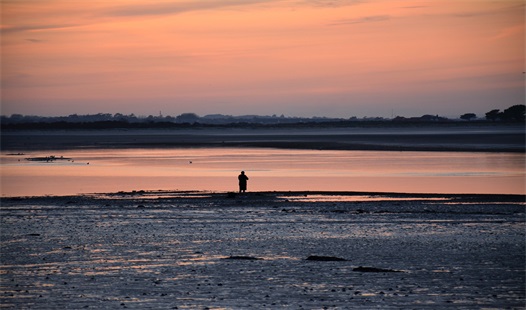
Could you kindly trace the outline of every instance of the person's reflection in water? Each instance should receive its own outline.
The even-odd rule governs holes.
[[[238,177],[239,183],[239,192],[245,192],[247,188],[247,180],[250,179],[246,176],[244,171],[241,171],[241,173]]]

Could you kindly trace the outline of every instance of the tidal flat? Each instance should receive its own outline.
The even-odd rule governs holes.
[[[412,194],[344,192],[253,192],[244,194],[200,191],[135,191],[101,194],[2,198],[0,211],[1,229],[0,254],[0,308],[13,309],[359,309],[523,309],[525,305],[525,199],[524,195]]]

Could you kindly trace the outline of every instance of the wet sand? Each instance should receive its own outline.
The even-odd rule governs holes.
[[[385,127],[319,128],[315,129],[301,128],[276,129],[270,128],[214,128],[161,130],[157,129],[131,130],[92,130],[6,131],[2,131],[1,149],[5,151],[54,150],[67,149],[104,148],[162,148],[185,147],[258,147],[339,150],[379,150],[414,151],[525,152],[526,137],[523,125],[473,125],[466,124],[453,126],[419,126]]]
[[[323,309],[481,309],[525,309],[525,197],[521,195],[444,195],[335,192],[263,192],[238,195],[223,193],[189,192],[140,192],[56,197],[34,197],[2,198],[0,211],[1,227],[0,308],[65,309]],[[337,261],[307,261],[308,256],[323,256],[345,259]]]

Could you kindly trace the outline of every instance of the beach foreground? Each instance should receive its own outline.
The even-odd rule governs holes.
[[[247,194],[167,191],[139,192],[72,196],[1,198],[1,289],[0,308],[67,309],[115,309],[124,308],[147,309],[262,309],[319,309],[424,308],[477,309],[481,308],[520,309],[525,308],[525,197],[521,195],[449,195],[313,192],[259,192]]]

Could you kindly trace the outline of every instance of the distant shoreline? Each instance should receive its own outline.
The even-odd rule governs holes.
[[[176,148],[199,147],[242,147],[329,150],[397,151],[443,151],[466,152],[525,152],[526,137],[523,124],[500,126],[489,124],[462,126],[457,125],[449,126],[440,125],[410,126],[406,124],[402,126],[294,128],[205,128],[183,129],[156,129],[46,130],[3,130],[1,136],[1,150],[12,152],[38,150],[95,149],[128,148]]]
[[[83,121],[79,120],[73,121],[23,121],[17,122],[7,121],[0,124],[2,130],[92,130],[176,130],[199,129],[313,129],[340,128],[413,128],[446,127],[459,127],[463,128],[484,127],[501,128],[519,126],[524,126],[525,122],[509,121],[500,121],[478,120],[469,121],[444,119],[430,120],[417,118],[413,119],[392,120],[386,119],[355,120],[333,119],[320,119],[316,120],[306,119],[288,119],[266,122],[261,119],[255,118],[253,119],[243,119],[224,123],[202,122],[198,120],[187,122],[161,121],[162,120],[148,121],[109,120],[99,121]]]

